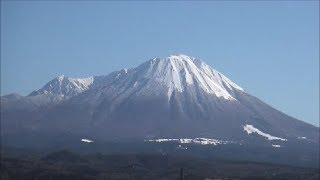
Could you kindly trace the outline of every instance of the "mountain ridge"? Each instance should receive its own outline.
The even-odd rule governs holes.
[[[210,93],[216,94],[220,97],[228,98],[232,98],[228,91],[229,91],[233,88],[244,91],[242,88],[230,80],[221,73],[212,68],[199,59],[180,54],[182,55],[171,55],[165,58],[153,58],[137,67],[136,68],[124,69],[110,73],[109,76],[115,73],[119,73],[114,78],[116,79],[128,73],[143,71],[144,74],[137,78],[139,79],[144,78],[155,79],[160,83],[162,83],[169,87],[170,94],[174,90],[181,92],[184,88],[182,83],[186,83],[183,85],[193,85],[193,83],[197,83],[200,87]],[[104,85],[103,79],[107,79],[108,75],[102,76],[95,76],[81,79],[77,78],[71,78],[60,75],[50,81],[43,87],[30,93],[28,96],[32,96],[42,94],[51,94],[69,97],[76,95],[89,89],[92,84],[92,87]],[[136,86],[138,82],[135,82],[134,86]],[[98,83],[94,82],[98,80]]]

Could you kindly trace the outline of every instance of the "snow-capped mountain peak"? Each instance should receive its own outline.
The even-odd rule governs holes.
[[[65,77],[64,75],[60,75],[49,82],[42,88],[31,93],[28,95],[31,96],[43,94],[47,95],[48,94],[55,95],[59,95],[64,97],[67,98],[78,94],[89,89],[89,88],[93,83],[95,78],[91,77],[81,79],[77,78],[73,78]]]
[[[142,74],[145,78],[150,79],[164,85],[168,87],[168,96],[170,97],[173,91],[183,92],[188,86],[198,88],[202,90],[207,93],[216,95],[217,97],[221,97],[228,100],[235,99],[232,95],[232,91],[235,89],[242,91],[244,90],[242,88],[231,81],[222,74],[212,68],[200,60],[186,55],[172,55],[165,58],[155,58],[150,60],[144,64],[134,69],[138,72],[143,72]]]

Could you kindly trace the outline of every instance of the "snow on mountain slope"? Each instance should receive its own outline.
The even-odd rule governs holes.
[[[287,139],[282,138],[273,136],[269,134],[263,132],[256,128],[252,125],[248,125],[248,124],[243,127],[244,129],[248,134],[248,135],[254,133],[255,133],[268,139],[269,140],[276,140],[287,141]]]
[[[29,96],[33,96],[42,94],[47,95],[51,94],[52,95],[58,95],[67,98],[78,94],[89,89],[89,88],[92,84],[94,80],[94,78],[92,77],[80,79],[75,79],[67,77],[66,77],[62,75],[52,80],[48,83],[42,88],[38,90],[32,92]]]

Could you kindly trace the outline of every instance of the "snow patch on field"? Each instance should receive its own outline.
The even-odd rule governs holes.
[[[162,139],[146,140],[144,141],[151,142],[155,142],[159,143],[166,142],[174,142],[184,144],[192,144],[207,145],[211,144],[212,145],[227,144],[234,143],[230,141],[216,140],[218,139],[201,138],[196,138],[192,139],[188,138],[181,138],[179,139]]]
[[[93,143],[94,141],[87,139],[81,139],[82,142],[89,143]]]
[[[280,148],[282,146],[280,145],[276,145],[272,144],[272,147]]]
[[[298,139],[307,139],[307,138],[303,136],[304,137],[298,137]]]

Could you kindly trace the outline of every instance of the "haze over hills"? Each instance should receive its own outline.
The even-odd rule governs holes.
[[[319,128],[289,116],[271,107],[248,93],[242,88],[219,72],[215,70],[201,60],[184,55],[174,55],[164,58],[156,58],[149,60],[135,68],[116,71],[105,76],[98,76],[81,79],[76,79],[60,76],[47,83],[43,88],[34,91],[27,96],[9,95],[1,97],[1,137],[6,143],[19,144],[22,139],[35,134],[44,135],[41,137],[63,134],[88,138],[95,141],[114,141],[118,142],[125,141],[149,142],[153,143],[172,142],[182,144],[205,144],[220,145],[227,144],[263,146],[277,148],[294,147],[298,148],[311,147],[312,153],[303,155],[309,159],[312,155],[317,162],[320,154],[315,153],[319,148]]]

